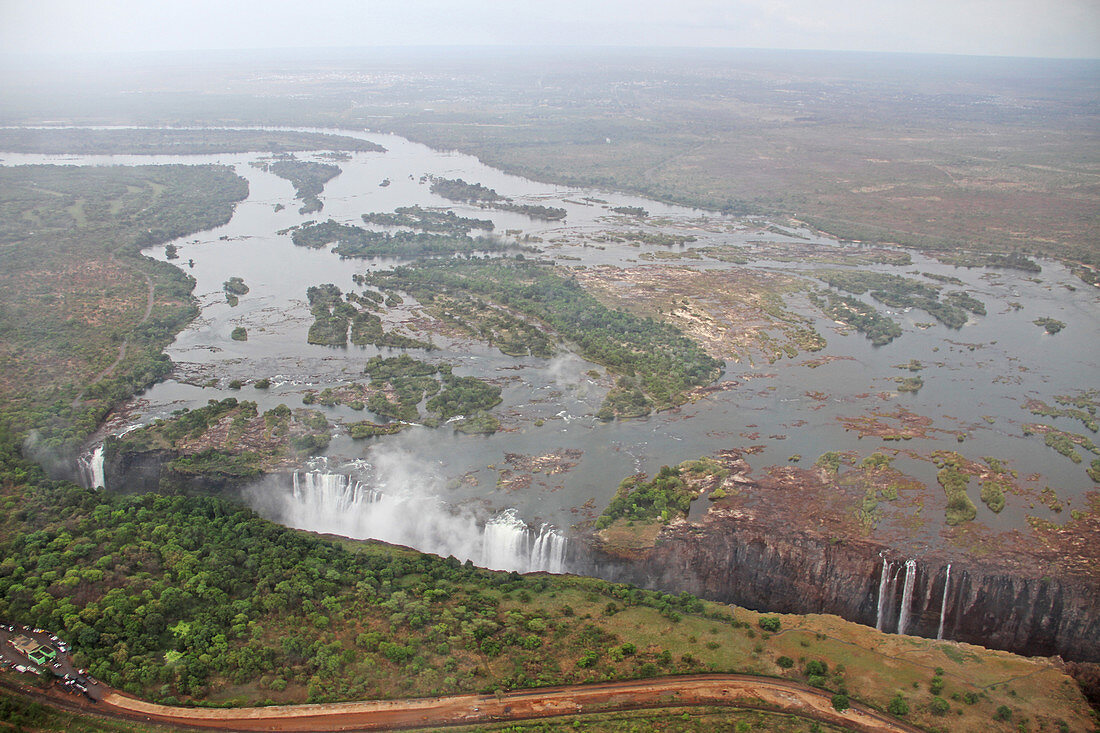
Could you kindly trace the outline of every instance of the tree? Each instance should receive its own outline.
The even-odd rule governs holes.
[[[887,707],[888,712],[893,715],[901,717],[909,714],[909,704],[899,692],[890,702]]]

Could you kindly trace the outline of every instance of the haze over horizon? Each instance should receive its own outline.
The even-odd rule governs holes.
[[[48,56],[72,53],[190,51],[242,49],[379,47],[392,46],[529,46],[708,47],[891,52],[1065,58],[1100,58],[1100,3],[1090,0],[1064,0],[1054,4],[1037,0],[899,0],[893,3],[864,0],[733,0],[729,2],[710,0],[608,0],[598,3],[564,0],[554,4],[524,0],[484,0],[462,4],[440,0],[374,1],[333,0],[315,4],[245,0],[228,5],[212,0],[168,0],[154,5],[137,0],[88,3],[75,0],[4,0],[0,5],[0,45],[7,53]]]

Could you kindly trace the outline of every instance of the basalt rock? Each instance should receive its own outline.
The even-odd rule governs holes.
[[[885,631],[961,641],[1030,655],[1057,655],[1077,661],[1100,661],[1100,590],[1091,578],[1034,576],[1025,571],[1030,565],[1007,556],[993,559],[935,556],[905,558],[882,544],[867,540],[830,537],[820,532],[776,527],[744,512],[712,510],[699,522],[678,521],[663,529],[652,548],[625,555],[602,545],[597,537],[584,549],[575,549],[568,565],[573,571],[668,592],[688,592],[708,599],[771,612],[835,614]]]

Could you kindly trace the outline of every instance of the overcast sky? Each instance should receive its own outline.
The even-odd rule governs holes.
[[[994,55],[1100,58],[1100,0],[0,0],[0,49],[10,52],[62,52],[422,45],[564,45],[709,46],[952,53]]]

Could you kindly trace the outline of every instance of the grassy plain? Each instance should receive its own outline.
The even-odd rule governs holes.
[[[1094,63],[878,55],[745,52],[671,53],[606,58],[599,73],[579,59],[516,63],[481,92],[456,82],[450,95],[431,79],[423,81],[424,106],[398,110],[379,103],[367,121],[437,147],[473,153],[489,164],[536,178],[632,191],[660,199],[735,212],[794,217],[839,237],[948,250],[1028,251],[1100,264],[1095,216],[1100,199],[1100,140],[1089,100],[1098,92]]]

